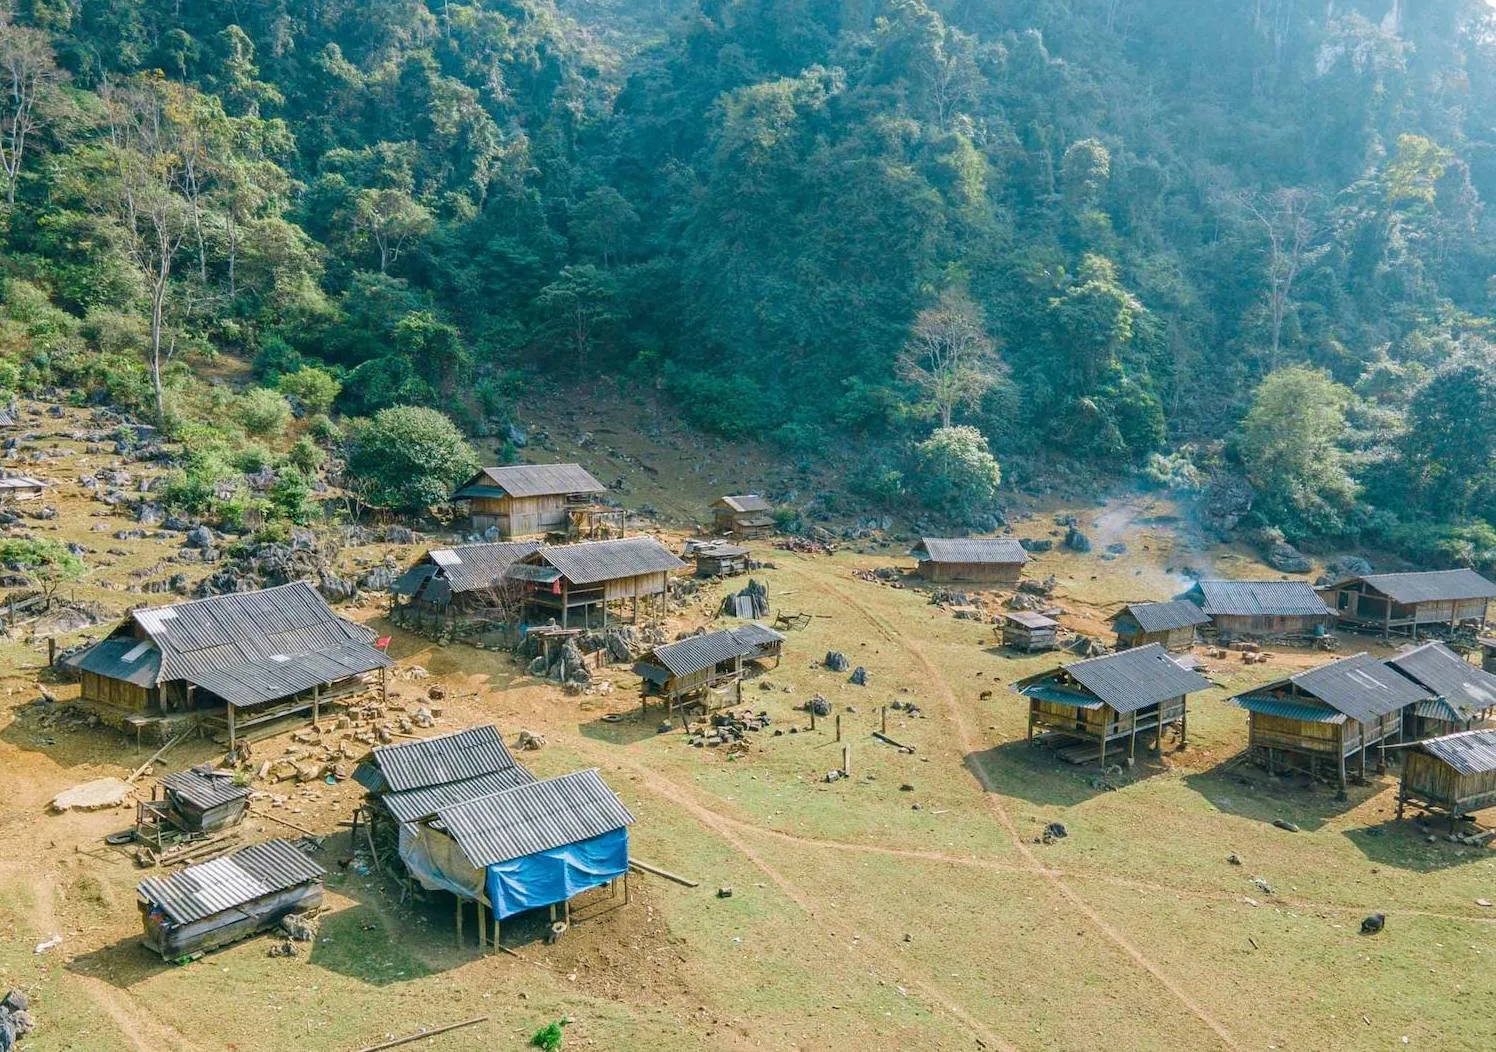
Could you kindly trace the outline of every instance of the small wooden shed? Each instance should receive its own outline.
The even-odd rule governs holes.
[[[194,768],[166,775],[160,782],[160,789],[173,823],[187,833],[213,833],[242,823],[251,789],[246,785],[236,785],[231,771],[210,772]]]
[[[1404,756],[1397,812],[1400,819],[1408,801],[1427,809],[1448,813],[1452,829],[1460,818],[1496,804],[1496,729],[1477,729],[1425,740],[1409,748]]]
[[[1033,611],[1014,611],[1004,615],[1002,627],[1002,643],[1004,647],[1030,652],[1056,649],[1058,642],[1059,623],[1054,619]]]
[[[1187,695],[1211,687],[1211,682],[1196,672],[1184,668],[1157,643],[1064,665],[1017,681],[1013,688],[1029,700],[1028,738],[1033,740],[1036,727],[1093,745],[1097,761],[1105,768],[1109,742],[1126,738],[1128,759],[1134,758],[1138,733],[1153,731],[1155,749],[1161,753],[1165,727],[1179,725],[1181,745],[1187,736]],[[1072,758],[1079,763],[1091,750],[1083,750]]]
[[[961,583],[1017,586],[1029,555],[1017,540],[1007,538],[993,539],[959,539],[923,538],[911,553],[918,561],[918,574],[926,580],[937,583]]]
[[[572,535],[573,519],[584,519],[597,507],[593,497],[606,491],[604,486],[578,464],[548,464],[544,465],[516,465],[485,468],[461,485],[453,494],[452,501],[467,502],[472,529],[480,534],[494,528],[500,539],[515,539],[561,532]]]
[[[1284,758],[1295,757],[1304,762],[1312,774],[1322,762],[1335,765],[1342,794],[1346,786],[1347,757],[1359,753],[1359,772],[1364,778],[1368,748],[1400,738],[1405,712],[1409,707],[1432,698],[1431,692],[1364,651],[1236,695],[1228,700],[1249,712],[1248,748],[1274,772]]]
[[[1395,632],[1405,633],[1416,641],[1420,627],[1438,625],[1453,629],[1465,624],[1484,630],[1490,601],[1496,594],[1496,584],[1470,569],[1365,575],[1348,578],[1321,589],[1319,594],[1325,604],[1335,611],[1341,624],[1348,627],[1380,631],[1385,639]]]
[[[784,636],[761,625],[752,624],[739,628],[694,635],[670,644],[656,647],[639,659],[632,670],[641,677],[641,711],[652,696],[662,699],[670,712],[698,704],[709,710],[742,702],[741,683],[744,661],[780,655]]]
[[[1439,642],[1432,642],[1402,652],[1387,660],[1386,664],[1435,695],[1432,699],[1416,703],[1410,710],[1404,733],[1405,740],[1418,740],[1477,728],[1496,711],[1496,675],[1472,664]]]
[[[1122,649],[1157,643],[1172,651],[1188,650],[1195,642],[1197,626],[1210,623],[1210,618],[1194,603],[1184,600],[1130,603],[1111,618],[1116,634],[1116,647]]]
[[[1310,585],[1303,581],[1267,581],[1201,580],[1180,598],[1198,605],[1223,639],[1281,636],[1306,638],[1321,637],[1330,631],[1335,617]]]
[[[322,902],[325,871],[293,845],[283,840],[273,840],[245,847],[211,861],[187,867],[167,877],[149,878],[138,884],[138,903],[144,927],[143,943],[169,961],[187,959],[276,926],[285,915],[317,908]]]
[[[714,529],[719,534],[748,539],[764,536],[772,532],[775,527],[771,504],[762,496],[755,494],[725,496],[712,504]]]
[[[669,574],[687,565],[651,535],[627,538],[542,547],[516,561],[506,572],[508,577],[525,583],[526,607],[539,617],[556,617],[565,628],[579,612],[584,627],[591,627],[594,614],[599,614],[601,627],[607,628],[610,605],[632,602],[632,618],[637,621],[641,598],[647,605],[662,606],[666,599]]]
[[[724,542],[697,545],[692,553],[695,560],[697,577],[728,577],[748,572],[751,552],[747,548]]]
[[[45,494],[48,483],[27,475],[0,472],[0,504],[9,501],[27,501],[41,499]]]

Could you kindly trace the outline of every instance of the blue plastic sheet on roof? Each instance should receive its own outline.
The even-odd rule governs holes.
[[[486,894],[496,917],[501,919],[528,910],[547,906],[567,900],[583,891],[605,884],[628,871],[628,830],[620,828],[595,837],[488,866],[486,874]]]

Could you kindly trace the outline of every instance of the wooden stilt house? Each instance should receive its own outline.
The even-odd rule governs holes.
[[[1481,727],[1496,710],[1496,676],[1470,663],[1440,642],[1431,642],[1403,652],[1387,660],[1386,664],[1435,695],[1432,699],[1416,703],[1410,710],[1405,731],[1405,741],[1441,736]]]
[[[1480,631],[1484,629],[1491,599],[1496,596],[1496,584],[1470,569],[1366,575],[1344,579],[1319,590],[1323,602],[1336,613],[1341,625],[1355,629],[1379,631],[1385,639],[1395,633],[1404,633],[1416,641],[1420,628],[1442,627],[1450,632],[1466,624]]]
[[[534,782],[534,776],[514,759],[496,726],[490,723],[426,739],[376,747],[369,758],[354,769],[354,779],[367,790],[371,798],[400,823],[419,821],[434,815],[441,807]]]
[[[623,880],[627,897],[628,828],[635,818],[593,768],[535,782],[441,807],[432,817],[402,825],[400,855],[410,873],[428,890],[450,891],[455,897],[457,939],[461,946],[463,903],[476,902],[479,948],[489,944],[489,914],[493,922],[492,942],[499,945],[502,919],[533,909],[563,907],[569,920],[570,901],[581,892]]]
[[[578,464],[551,464],[547,465],[516,465],[485,468],[458,488],[452,496],[453,501],[467,503],[472,529],[479,534],[494,529],[499,540],[517,539],[556,533],[569,537],[590,535],[589,531],[579,525],[592,517],[599,507],[594,497],[606,488]]]
[[[138,886],[138,903],[144,927],[143,943],[169,961],[187,959],[276,926],[285,915],[317,908],[322,902],[325,871],[295,846],[281,839],[251,845],[211,861],[187,867],[166,877],[144,879]]]
[[[1116,647],[1121,649],[1158,643],[1171,651],[1186,651],[1195,643],[1197,627],[1209,623],[1210,619],[1199,606],[1184,599],[1165,602],[1130,603],[1110,619],[1116,632]]]
[[[765,536],[774,530],[772,507],[766,499],[756,494],[725,496],[712,504],[715,531],[719,534],[744,539],[748,539]]]
[[[27,501],[41,499],[45,494],[48,483],[27,475],[0,472],[0,504],[10,501]]]
[[[1285,761],[1295,758],[1312,773],[1325,763],[1337,772],[1340,791],[1345,792],[1348,757],[1359,755],[1359,773],[1364,778],[1369,747],[1399,739],[1406,710],[1433,697],[1428,690],[1367,653],[1359,653],[1234,696],[1228,700],[1249,712],[1248,746],[1273,772]]]
[[[543,547],[517,560],[507,571],[509,577],[524,582],[527,608],[541,618],[554,617],[566,628],[580,616],[583,627],[591,627],[595,617],[602,628],[608,625],[609,607],[631,601],[633,619],[638,620],[640,601],[659,609],[666,601],[669,574],[687,565],[651,536]]]
[[[111,721],[138,731],[149,724],[160,727],[185,719],[226,729],[231,750],[238,729],[305,711],[315,723],[321,703],[361,687],[366,673],[387,669],[394,663],[372,644],[373,631],[336,615],[312,585],[302,580],[274,588],[222,595],[160,607],[135,609],[107,638],[63,662],[81,678],[81,698]]]
[[[784,638],[779,632],[751,622],[743,627],[691,636],[673,643],[656,647],[637,661],[633,671],[641,677],[641,707],[646,707],[651,697],[661,698],[671,713],[698,704],[708,710],[742,702],[741,682],[744,661],[780,656]]]
[[[1398,818],[1402,818],[1406,804],[1411,802],[1428,810],[1448,813],[1451,829],[1464,816],[1496,805],[1496,729],[1478,729],[1424,740],[1409,748],[1404,755],[1397,811]]]
[[[936,583],[960,583],[1017,586],[1029,555],[1016,539],[958,539],[924,538],[911,552],[918,561],[918,574],[925,580]]]
[[[393,619],[404,626],[439,632],[446,627],[472,628],[480,635],[490,630],[502,632],[511,639],[518,631],[524,587],[507,576],[510,565],[540,548],[538,540],[475,544],[430,550],[391,585]]]
[[[696,576],[705,578],[734,576],[745,573],[749,570],[750,552],[748,548],[723,542],[715,542],[697,545],[690,554],[695,560]]]
[[[1029,700],[1028,737],[1032,742],[1036,728],[1081,741],[1087,748],[1072,750],[1066,758],[1079,762],[1093,755],[1105,767],[1110,743],[1125,739],[1128,761],[1134,759],[1138,734],[1152,733],[1155,750],[1161,753],[1164,731],[1170,725],[1179,725],[1181,746],[1187,738],[1187,695],[1211,687],[1210,681],[1177,663],[1159,644],[1152,644],[1061,666],[1017,681],[1013,688]]]

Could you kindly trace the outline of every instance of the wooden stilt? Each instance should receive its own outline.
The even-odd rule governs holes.
[[[1099,764],[1104,771],[1106,765],[1106,756],[1107,734],[1104,728],[1100,736],[1100,743]]]
[[[1347,783],[1346,760],[1345,754],[1343,748],[1337,749],[1338,757],[1338,799],[1345,799],[1347,794]]]
[[[227,712],[229,739],[229,751],[232,756],[236,751],[235,705],[229,703]]]
[[[455,922],[456,944],[460,950],[463,945],[463,914],[462,905],[463,899],[459,896],[454,896],[455,904]]]
[[[316,727],[319,721],[320,711],[320,685],[314,684],[313,688],[312,705],[312,726]]]
[[[380,673],[381,697],[381,704],[388,704],[388,668],[381,668]]]
[[[1133,711],[1131,719],[1131,730],[1129,738],[1129,746],[1128,753],[1129,765],[1135,761],[1135,751],[1137,731],[1137,714]]]
[[[479,899],[477,905],[478,935],[480,953],[484,956],[488,955],[486,912],[483,900]]]
[[[629,876],[626,870],[623,877],[624,895],[624,901],[625,905],[629,904],[631,900],[631,893],[630,889]]]

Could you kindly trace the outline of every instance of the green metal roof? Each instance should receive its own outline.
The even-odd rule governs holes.
[[[453,499],[491,498],[498,499],[508,496],[507,492],[500,488],[481,484],[463,488],[453,495]]]
[[[1022,694],[1028,697],[1081,709],[1093,710],[1103,708],[1103,702],[1092,696],[1043,684],[1036,684],[1021,690]]]
[[[1250,712],[1309,722],[1332,724],[1345,723],[1346,716],[1327,707],[1293,700],[1259,695],[1241,695],[1227,700]]]

